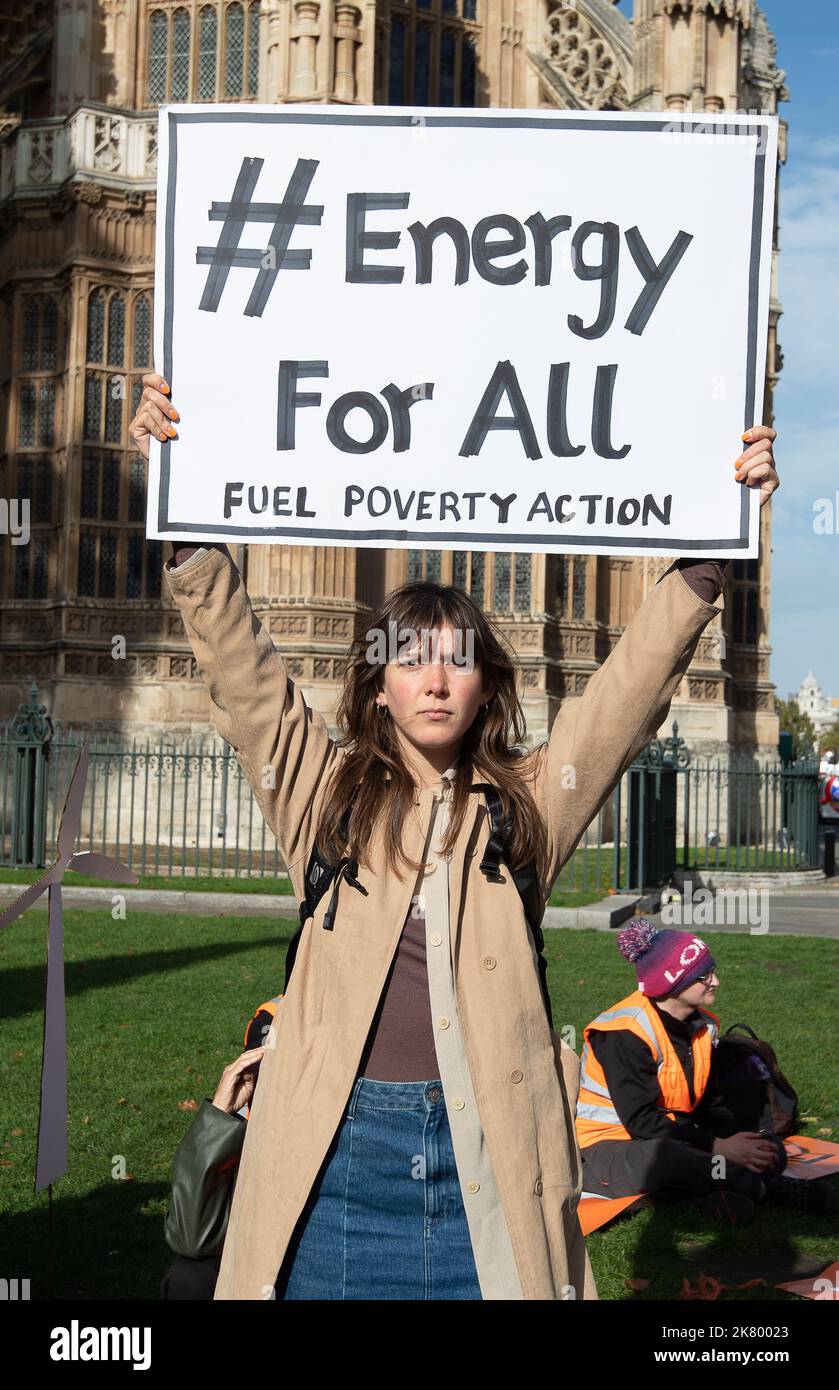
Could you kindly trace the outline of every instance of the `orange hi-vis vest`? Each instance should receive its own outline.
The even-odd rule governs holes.
[[[652,1004],[640,990],[636,990],[596,1017],[585,1028],[576,1116],[576,1134],[581,1149],[602,1140],[628,1140],[632,1137],[621,1122],[611,1100],[604,1071],[589,1043],[589,1034],[594,1029],[606,1031],[628,1029],[645,1042],[656,1060],[660,1093],[658,1103],[671,1120],[675,1118],[674,1112],[690,1113],[699,1104],[707,1086],[713,1049],[719,1032],[719,1019],[707,1010],[698,1009],[702,1021],[696,1019],[696,1030],[691,1040],[694,1100],[692,1104],[684,1069],[662,1020]]]

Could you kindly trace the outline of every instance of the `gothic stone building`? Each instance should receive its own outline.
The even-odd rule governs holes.
[[[0,21],[0,497],[31,499],[31,543],[0,547],[0,720],[12,715],[35,680],[48,711],[63,725],[177,736],[207,724],[207,696],[160,571],[170,543],[144,539],[145,469],[126,432],[152,353],[157,105],[170,101],[322,102],[698,111],[774,110],[787,96],[766,19],[753,0],[635,0],[632,20],[607,0],[32,0]],[[345,645],[381,596],[407,577],[423,575],[464,586],[499,618],[520,659],[529,738],[544,738],[563,697],[579,694],[669,560],[278,545],[239,546],[235,552],[257,610],[311,703],[332,717]],[[762,508],[760,559],[731,563],[721,645],[714,625],[706,632],[672,709],[689,744],[709,751],[770,750],[778,740],[769,672],[770,506]],[[775,327],[781,310],[773,289],[763,419],[771,423],[773,389],[781,362]],[[114,633],[126,637],[126,659],[111,656]]]

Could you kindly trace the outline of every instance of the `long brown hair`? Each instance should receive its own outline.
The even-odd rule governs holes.
[[[472,633],[475,666],[497,686],[486,710],[482,705],[460,743],[449,827],[443,842],[444,853],[452,851],[466,811],[472,780],[487,781],[500,791],[504,815],[512,810],[513,829],[509,844],[510,868],[517,868],[535,855],[541,880],[547,846],[545,825],[526,781],[524,757],[515,748],[524,740],[526,725],[516,687],[517,657],[490,617],[465,592],[453,586],[430,581],[409,581],[392,591],[374,615],[369,627],[355,636],[349,648],[342,692],[337,711],[338,746],[350,748],[332,778],[318,825],[318,842],[325,857],[334,865],[343,851],[363,864],[375,823],[384,825],[387,862],[401,879],[400,861],[415,871],[422,866],[404,854],[401,827],[414,806],[415,783],[404,761],[392,717],[379,715],[374,697],[384,689],[384,661],[371,660],[371,635],[381,633],[430,630],[448,622],[457,636]],[[339,844],[340,820],[351,805],[347,845]]]

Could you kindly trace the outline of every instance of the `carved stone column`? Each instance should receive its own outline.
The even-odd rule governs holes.
[[[349,3],[337,3],[335,7],[335,23],[334,30],[335,48],[334,95],[335,101],[354,102],[357,96],[356,67],[356,59],[357,47],[361,41],[359,25],[361,18],[361,12],[356,5]]]
[[[319,18],[320,5],[317,0],[294,0],[294,21],[291,29],[292,51],[292,74],[290,92],[292,98],[304,99],[315,98],[317,90],[317,46],[320,33]]]

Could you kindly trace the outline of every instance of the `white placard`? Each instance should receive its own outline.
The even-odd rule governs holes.
[[[733,480],[741,432],[761,419],[769,308],[777,116],[294,105],[180,104],[160,107],[154,363],[168,381],[181,417],[175,442],[152,441],[147,532],[152,537],[420,548],[754,557],[758,546],[758,492]]]

